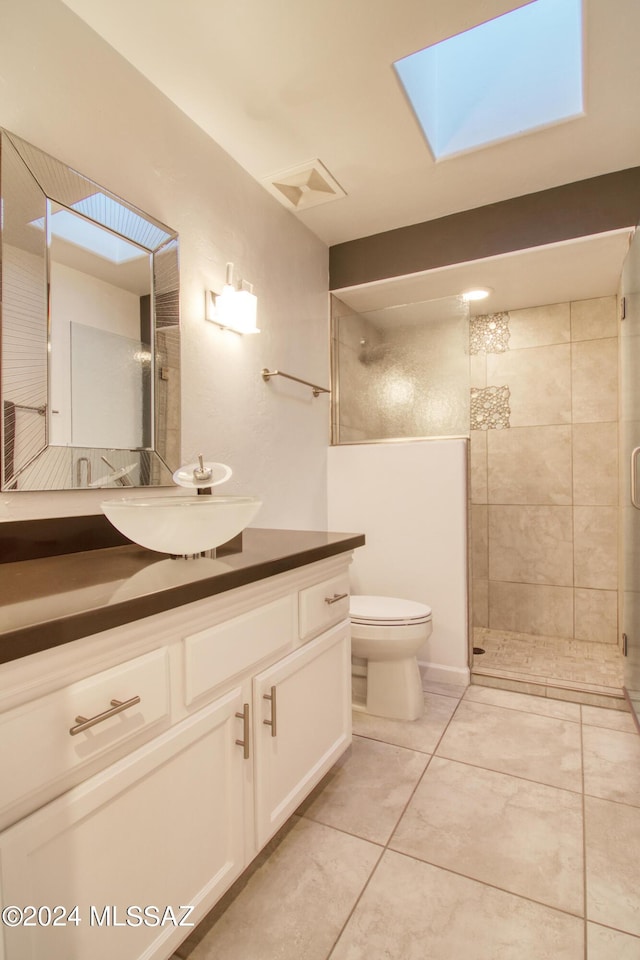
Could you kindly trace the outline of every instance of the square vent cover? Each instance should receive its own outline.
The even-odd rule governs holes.
[[[347,196],[345,192],[319,159],[314,159],[261,179],[265,188],[290,210],[300,211]]]

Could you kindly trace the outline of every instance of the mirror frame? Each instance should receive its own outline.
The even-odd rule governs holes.
[[[3,308],[0,317],[0,397],[2,401],[0,461],[0,491],[81,489],[125,486],[172,485],[172,473],[180,466],[180,331],[179,308],[179,244],[177,232],[82,174],[4,129],[0,128],[0,195],[4,211],[0,227],[0,274]],[[81,217],[146,250],[151,258],[150,387],[151,421],[151,445],[129,449],[96,447],[54,446],[49,443],[49,414],[51,410],[51,301],[50,210],[52,203],[76,213],[78,203],[82,202]],[[6,259],[7,245],[7,223],[24,198],[8,196],[6,171],[9,161],[33,197],[40,196],[46,217],[40,253],[44,266],[42,288],[37,278],[18,310],[8,292]],[[32,385],[20,393],[20,403],[5,394],[11,366],[10,346],[18,330],[29,325],[36,331],[36,345],[29,348],[38,354],[30,370]],[[16,465],[17,409],[29,420],[31,444]],[[116,221],[109,203],[117,204]]]

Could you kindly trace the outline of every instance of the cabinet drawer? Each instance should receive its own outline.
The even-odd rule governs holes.
[[[304,589],[299,592],[299,635],[301,640],[307,640],[317,635],[329,627],[349,617],[349,597],[350,589],[348,573],[345,573],[323,582]]]
[[[122,743],[135,738],[137,747],[147,730],[169,715],[169,692],[167,655],[165,649],[159,649],[89,677],[0,715],[0,769],[2,773],[0,789],[0,813],[30,795],[39,796],[43,791],[49,796],[69,785],[74,771],[105,755],[104,765],[110,761],[109,752]],[[86,729],[70,734],[70,730],[78,727],[80,717],[90,719],[99,716],[111,712]],[[119,711],[112,701],[123,704],[136,698],[140,700]],[[149,737],[157,731],[150,729]]]
[[[295,595],[288,595],[229,620],[184,638],[185,678],[185,699],[188,706],[198,698],[250,668],[265,658],[291,646],[296,638],[296,604]]]

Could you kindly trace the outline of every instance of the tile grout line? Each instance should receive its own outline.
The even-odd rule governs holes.
[[[329,951],[326,955],[326,960],[331,960],[331,957],[337,946],[353,915],[357,909],[367,889],[376,873],[385,853],[389,850],[389,846],[399,822],[402,818],[426,772],[437,749],[448,728],[459,708],[463,698],[461,696],[453,712],[447,721],[432,753],[428,754],[429,758],[425,767],[395,823],[372,871],[355,901],[344,923],[341,927]],[[416,753],[421,753],[421,751],[412,751]]]

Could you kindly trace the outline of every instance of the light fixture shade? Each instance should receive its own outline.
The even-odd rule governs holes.
[[[221,327],[243,334],[251,334],[260,332],[256,325],[257,313],[257,297],[247,290],[237,290],[232,284],[225,284],[221,293],[210,295],[216,308],[208,314],[207,318]]]

